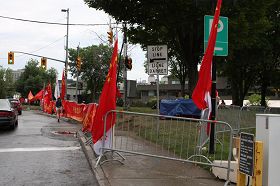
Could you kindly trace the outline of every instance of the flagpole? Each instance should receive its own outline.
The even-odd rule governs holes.
[[[80,71],[77,67],[77,74],[76,87],[76,101],[78,104],[78,87],[79,75]],[[77,51],[77,58],[79,58],[79,46],[78,44]]]
[[[212,107],[211,116],[210,116],[212,121],[215,121],[216,119],[216,69],[215,54],[215,47],[214,50],[212,61],[212,78],[211,95],[211,105]],[[210,127],[210,133],[209,148],[209,152],[210,154],[214,154],[215,152],[215,122],[211,122]],[[213,12],[215,12],[215,0],[211,0],[211,4]]]
[[[45,81],[43,84],[43,95],[41,100],[42,104],[42,110],[44,113],[44,102],[45,88]]]
[[[212,66],[212,80],[211,97],[211,104],[212,108],[211,115],[211,120],[214,121],[216,120],[216,64],[214,56],[213,55]],[[214,154],[215,152],[215,122],[211,122],[210,127],[210,137],[209,152],[210,154]]]

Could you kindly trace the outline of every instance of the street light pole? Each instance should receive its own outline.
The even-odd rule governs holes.
[[[65,65],[65,77],[64,75],[65,79],[65,100],[67,100],[67,88],[68,90],[67,82],[68,66],[68,43],[69,27],[69,8],[68,9],[64,9],[60,10],[63,12],[67,12],[67,27],[66,42],[66,47],[65,51],[66,49]]]

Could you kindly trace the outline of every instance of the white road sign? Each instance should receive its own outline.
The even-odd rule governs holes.
[[[154,46],[149,46],[147,47],[148,51],[148,74],[150,75],[154,75],[158,73],[160,75],[167,75],[168,73],[168,66],[167,49],[167,45],[152,45]]]

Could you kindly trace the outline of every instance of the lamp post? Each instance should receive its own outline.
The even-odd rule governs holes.
[[[65,77],[64,75],[65,79],[65,100],[67,100],[67,87],[68,89],[67,82],[68,66],[68,43],[69,27],[69,8],[67,9],[61,9],[62,12],[66,12],[67,14],[67,27],[66,42],[66,47],[65,51],[66,49],[65,65]]]

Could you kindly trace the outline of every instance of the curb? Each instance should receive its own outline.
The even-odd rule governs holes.
[[[86,145],[86,138],[82,131],[78,131],[77,136],[78,138],[83,151],[91,168],[91,169],[95,176],[99,185],[100,186],[110,186],[110,184],[101,166],[97,166],[99,167],[95,168],[96,161],[96,158],[94,153],[93,150],[90,145]]]

